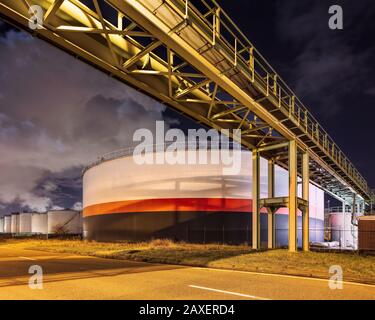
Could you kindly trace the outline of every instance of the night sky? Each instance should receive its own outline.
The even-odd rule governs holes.
[[[30,210],[45,210],[49,208],[81,207],[81,171],[84,165],[101,154],[131,145],[133,131],[140,127],[153,128],[155,120],[166,120],[171,127],[196,127],[195,124],[136,91],[43,42],[0,22],[0,214],[22,209]],[[375,156],[374,140],[375,134],[375,62],[375,4],[373,0],[345,1],[284,0],[280,1],[262,0],[218,1],[253,43],[296,93],[364,176],[371,186],[375,186],[375,171],[373,167]],[[344,30],[329,30],[328,25],[328,7],[334,4],[342,5],[344,13]]]

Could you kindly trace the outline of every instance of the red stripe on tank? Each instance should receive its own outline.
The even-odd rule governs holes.
[[[162,198],[160,199],[152,199],[132,200],[120,201],[97,204],[85,207],[83,210],[83,216],[85,217],[97,215],[117,213],[140,212],[155,212],[178,211],[192,211],[215,212],[252,212],[252,199],[220,198]],[[267,212],[264,208],[261,212]]]

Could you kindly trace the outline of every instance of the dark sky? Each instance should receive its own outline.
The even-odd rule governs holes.
[[[241,29],[297,94],[368,181],[370,185],[375,186],[375,171],[373,167],[375,156],[374,140],[375,136],[375,50],[375,2],[363,0],[355,1],[297,0],[231,1],[225,0],[219,2],[235,20]],[[328,8],[333,4],[341,5],[344,13],[344,30],[332,30],[328,28]]]
[[[155,120],[166,119],[172,127],[184,127],[193,125],[159,104],[54,48],[23,33],[17,32],[0,22],[0,147],[2,154],[0,161],[0,212],[4,213],[26,207],[37,210],[53,207],[79,206],[81,199],[81,183],[80,174],[82,166],[102,153],[127,146],[135,129],[141,127],[152,127]],[[374,140],[375,134],[375,62],[375,4],[373,0],[346,1],[304,0],[243,0],[239,1],[224,0],[218,1],[258,49],[292,88],[365,177],[371,186],[375,186],[375,171],[373,167],[375,156]],[[328,25],[328,8],[335,4],[341,5],[344,12],[344,30],[329,30]]]

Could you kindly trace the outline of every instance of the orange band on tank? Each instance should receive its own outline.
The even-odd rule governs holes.
[[[166,199],[151,199],[133,200],[121,201],[97,204],[86,207],[83,210],[83,217],[106,214],[136,212],[157,212],[180,211],[224,212],[252,212],[252,199],[220,198],[168,198]],[[264,208],[262,211],[267,212]]]

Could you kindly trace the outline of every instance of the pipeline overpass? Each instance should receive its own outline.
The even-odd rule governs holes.
[[[260,245],[260,207],[268,208],[269,227],[268,242],[269,249],[274,246],[274,212],[279,208],[285,206],[289,208],[289,250],[297,251],[297,209],[303,211],[303,250],[309,250],[308,187],[310,180],[353,208],[360,203],[363,209],[375,197],[363,177],[306,107],[219,5],[213,0],[4,0],[0,0],[0,14],[2,18],[84,61],[165,104],[201,124],[218,130],[229,129],[228,133],[235,141],[240,138],[232,130],[241,129],[241,144],[253,152],[253,248],[258,249]],[[274,198],[274,167],[275,163],[289,170],[289,198]],[[268,189],[268,199],[260,199],[259,164],[260,154],[269,160]],[[34,20],[35,4],[43,9],[43,18],[35,29],[29,29],[29,22]],[[298,197],[297,187],[299,175],[302,179],[302,198]]]

